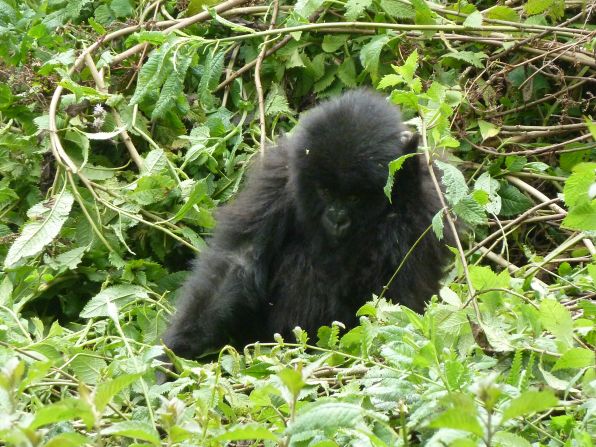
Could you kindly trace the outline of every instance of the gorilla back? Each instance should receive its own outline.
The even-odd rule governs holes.
[[[391,203],[382,191],[388,177],[388,163],[402,155],[417,151],[417,138],[404,128],[398,110],[378,94],[365,90],[355,90],[317,106],[302,117],[290,136],[283,137],[251,166],[245,186],[233,202],[221,208],[218,214],[218,225],[206,251],[199,256],[183,289],[176,314],[164,336],[164,343],[178,355],[192,358],[230,342],[239,347],[251,342],[270,340],[275,332],[288,336],[296,325],[315,335],[318,327],[336,320],[354,326],[356,310],[386,285],[406,253],[427,228],[440,205],[423,161],[418,157],[409,158],[396,176]],[[444,246],[431,234],[427,234],[417,246],[384,295],[417,311],[422,311],[426,300],[437,291],[447,256]]]

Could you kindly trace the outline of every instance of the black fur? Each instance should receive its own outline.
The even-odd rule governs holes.
[[[233,202],[222,208],[218,216],[218,225],[207,250],[199,256],[183,289],[177,312],[164,336],[164,343],[180,356],[191,358],[228,343],[241,347],[250,342],[271,340],[275,331],[290,338],[292,329],[298,325],[314,336],[319,327],[335,320],[354,326],[356,310],[376,293],[380,293],[411,246],[428,226],[441,205],[428,177],[422,157],[411,157],[397,174],[391,204],[384,195],[383,188],[388,177],[388,162],[417,149],[417,138],[407,138],[398,110],[378,94],[365,90],[355,90],[320,105],[304,115],[291,135],[281,138],[277,146],[270,148],[251,167],[246,185]],[[428,233],[409,258],[387,291],[386,296],[419,312],[423,310],[425,301],[437,290],[447,256],[444,245]],[[336,198],[345,204],[351,223],[346,234],[336,234],[323,224],[322,215],[333,207],[332,202]]]

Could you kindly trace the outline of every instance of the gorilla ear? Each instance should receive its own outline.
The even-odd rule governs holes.
[[[419,138],[418,134],[407,130],[401,132],[400,137],[400,143],[402,151],[405,154],[412,153],[416,153],[418,146],[418,142]]]

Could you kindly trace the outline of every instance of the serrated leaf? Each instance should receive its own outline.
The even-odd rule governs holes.
[[[374,36],[368,43],[361,48],[360,57],[361,62],[365,70],[370,74],[373,81],[376,81],[378,74],[378,70],[380,55],[384,47],[390,39],[389,35]]]
[[[119,309],[136,299],[144,300],[149,298],[146,290],[139,286],[126,284],[122,284],[106,288],[92,298],[84,307],[80,314],[80,318],[90,318],[110,316],[108,306],[112,305]]]
[[[416,153],[409,153],[401,156],[397,159],[390,162],[388,167],[389,169],[389,173],[387,181],[384,190],[385,194],[391,203],[392,197],[392,191],[394,180],[395,174],[401,169],[403,165],[406,160],[413,157],[417,155]],[[400,194],[397,191],[396,194]]]
[[[34,429],[51,424],[64,421],[68,421],[83,420],[87,427],[91,427],[94,422],[94,417],[92,409],[90,405],[81,399],[68,398],[58,402],[52,403],[44,406],[37,411],[29,428]]]
[[[564,369],[579,369],[594,366],[595,360],[595,355],[594,351],[579,347],[575,348],[572,348],[567,351],[558,359],[553,368],[553,371]]]
[[[468,16],[463,23],[463,26],[467,28],[478,28],[482,26],[483,18],[482,13],[478,11],[474,11],[474,12],[468,15]]]
[[[71,210],[74,198],[69,191],[63,190],[61,193],[48,201],[34,205],[28,212],[29,217],[36,217],[38,220],[27,223],[23,228],[21,234],[14,242],[11,246],[6,256],[4,263],[5,267],[11,267],[24,258],[36,255],[42,251],[59,233]]]
[[[485,224],[487,219],[484,208],[470,196],[466,196],[460,200],[453,206],[453,210],[458,217],[462,218],[466,222],[472,226]]]
[[[279,86],[273,85],[269,92],[265,101],[265,112],[266,116],[276,116],[280,114],[290,114],[291,112],[285,93]]]
[[[498,190],[500,189],[500,183],[496,180],[492,178],[488,172],[485,172],[479,176],[475,182],[474,189],[483,191],[487,193],[488,202],[483,206],[488,213],[499,214],[502,206],[501,198],[498,194]]]
[[[435,24],[435,20],[432,11],[429,7],[424,0],[411,0],[411,3],[414,8],[415,12],[415,23],[423,25],[429,25]]]
[[[550,390],[545,391],[526,391],[509,403],[503,412],[502,418],[502,422],[518,417],[550,409],[558,404],[558,400]]]
[[[497,447],[531,447],[531,444],[527,440],[520,436],[509,432],[500,431],[495,433],[493,439]]]
[[[83,383],[90,384],[96,384],[100,376],[102,370],[107,367],[106,361],[102,358],[98,357],[91,352],[79,352],[72,360],[69,365],[73,372],[75,377]]]
[[[542,13],[548,9],[554,4],[554,0],[528,0],[524,5],[525,12],[529,15],[534,15]]]
[[[444,412],[432,421],[429,425],[432,428],[447,428],[465,431],[481,437],[483,436],[483,430],[475,414],[470,414],[461,410],[460,408],[453,408]]]
[[[149,94],[152,94],[162,85],[164,77],[163,68],[166,63],[170,46],[166,44],[153,51],[146,62],[142,66],[138,76],[137,85],[134,93],[129,102],[130,105],[138,104],[142,100]]]
[[[443,173],[441,180],[442,183],[445,187],[445,196],[448,202],[452,205],[454,205],[461,201],[468,193],[468,187],[462,173],[454,166],[436,159],[435,164]]]
[[[573,167],[573,172],[565,182],[564,189],[564,199],[566,204],[570,207],[589,200],[589,190],[591,186],[596,180],[596,163],[579,163]]]
[[[175,60],[176,64],[171,67],[168,71],[154,108],[151,115],[152,120],[164,117],[167,112],[175,107],[179,96],[183,93],[183,86],[184,80],[193,56],[181,51],[176,53],[177,56]]]
[[[362,420],[363,408],[360,406],[348,403],[338,402],[330,403],[317,404],[301,409],[298,414],[293,423],[288,426],[286,433],[293,435],[297,435],[304,432],[310,432],[316,430],[321,430],[332,433],[336,432],[339,428],[349,428],[357,426]]]
[[[500,130],[501,129],[497,126],[496,126],[489,122],[482,120],[478,120],[479,128],[482,137],[482,141],[486,140],[499,134]]]
[[[513,9],[507,6],[500,5],[496,5],[490,8],[487,8],[486,13],[487,18],[508,21],[515,22],[519,22],[520,18],[517,12]]]
[[[415,19],[415,10],[409,5],[397,0],[381,0],[380,3],[381,8],[390,16],[397,19]]]
[[[318,9],[321,7],[325,0],[298,0],[294,7],[295,12],[304,18],[308,18],[311,15]]]
[[[446,54],[441,57],[443,59],[453,59],[461,61],[469,64],[475,67],[480,68],[484,68],[483,60],[488,57],[485,53],[481,52],[461,51],[456,52],[451,52]]]
[[[378,84],[376,88],[380,90],[388,87],[392,87],[397,85],[402,82],[404,82],[401,76],[400,76],[396,74],[389,74],[384,76]]]
[[[225,432],[215,437],[213,441],[226,441],[249,440],[270,440],[275,441],[279,439],[279,436],[272,432],[270,426],[261,425],[254,423],[241,425],[231,426],[226,427]]]
[[[140,378],[142,374],[125,374],[99,384],[94,391],[93,396],[93,400],[96,408],[99,413],[102,413],[112,399],[121,391],[129,386]]]
[[[324,51],[328,53],[332,53],[336,51],[344,45],[348,39],[348,35],[335,34],[326,34],[323,38],[322,46],[321,47]]]
[[[346,9],[345,17],[350,21],[354,21],[359,18],[366,8],[372,4],[372,0],[347,0],[345,5]]]
[[[596,230],[596,200],[592,200],[592,201],[572,207],[568,214],[562,222],[562,226],[568,228],[586,231],[592,231]]]
[[[87,437],[78,433],[72,432],[65,433],[61,433],[53,437],[44,444],[44,447],[77,447],[87,445],[92,445],[91,440]]]
[[[501,198],[501,210],[499,214],[501,216],[507,217],[519,214],[524,212],[533,206],[533,202],[527,197],[516,187],[508,183],[502,183],[498,193]]]
[[[571,314],[567,308],[557,301],[553,299],[545,299],[540,304],[540,320],[544,328],[561,340],[569,344],[571,343],[573,334],[573,322]]]
[[[347,57],[342,63],[339,67],[337,72],[337,76],[346,86],[351,87],[356,87],[357,83],[356,76],[356,66],[353,58]]]
[[[146,422],[135,420],[131,420],[127,421],[119,422],[100,430],[102,435],[114,435],[143,440],[157,446],[161,445],[159,434],[153,426]]]
[[[163,171],[167,166],[167,161],[165,156],[165,152],[161,149],[152,149],[147,155],[144,162],[144,174],[147,175],[153,174]]]
[[[438,240],[442,240],[444,236],[444,224],[443,220],[444,210],[442,209],[434,215],[431,222],[432,226],[432,229],[436,236]]]

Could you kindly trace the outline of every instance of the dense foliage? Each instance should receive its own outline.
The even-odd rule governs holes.
[[[596,81],[595,2],[570,0],[432,3],[424,0],[305,0],[265,3],[232,0],[212,6],[202,0],[137,2],[130,0],[0,0],[0,311],[0,446],[222,445],[352,446],[593,446],[596,423],[595,323],[596,269],[596,131],[593,87]],[[324,98],[361,85],[372,86],[389,97],[419,131],[429,168],[444,185],[445,209],[433,219],[434,238],[457,219],[469,230],[457,244],[445,286],[422,316],[377,296],[359,310],[361,325],[348,331],[339,323],[321,328],[316,341],[297,328],[296,339],[251,345],[241,353],[229,348],[202,363],[178,360],[180,374],[164,385],[155,385],[156,357],[164,351],[158,342],[188,264],[216,223],[211,212],[237,192],[250,157],[257,156],[265,141],[293,128],[299,113]],[[397,160],[388,168],[388,192],[403,160]]]

